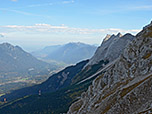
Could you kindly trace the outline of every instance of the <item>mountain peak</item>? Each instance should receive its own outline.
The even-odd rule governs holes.
[[[11,50],[12,51],[17,50],[21,50],[23,53],[24,51],[21,47],[12,45],[12,44],[6,42],[1,44],[0,45],[1,47],[6,50]]]
[[[89,87],[87,91],[82,94],[82,97],[69,108],[68,114],[78,113],[80,114],[84,113],[95,114],[99,114],[107,113],[105,114],[120,113],[125,113],[129,114],[136,113],[146,113],[150,114],[152,111],[151,112],[152,106],[152,102],[150,102],[152,95],[151,87],[152,83],[152,46],[151,48],[152,42],[152,23],[151,23],[142,30],[131,43],[128,44],[121,55],[120,54],[119,58],[112,62],[113,63],[108,64],[107,68],[103,69],[106,71],[104,73],[100,75],[93,81],[91,86]],[[131,34],[126,34],[126,38],[120,38],[120,41],[125,39]],[[119,42],[114,46],[118,46]],[[127,43],[125,41],[123,45]]]
[[[70,42],[64,45],[78,45],[83,44],[85,43],[77,42]]]
[[[136,35],[138,37],[139,36],[143,36],[144,38],[147,37],[152,37],[152,20],[151,23],[144,27],[143,26],[143,30]]]
[[[152,20],[151,23],[144,27],[142,28],[144,29],[148,29],[146,28],[152,27]]]
[[[9,43],[5,42],[0,45],[9,46],[14,46]]]
[[[117,35],[107,35],[100,46],[96,51],[93,57],[91,58],[86,66],[89,65],[89,66],[95,64],[97,64],[99,61],[107,59],[110,61],[114,60],[119,57],[119,56],[123,51],[125,47],[128,43],[134,39],[134,36],[130,34],[126,34],[122,36],[121,32],[120,34],[119,32]]]
[[[91,57],[94,53],[96,49],[96,46],[90,45],[91,44],[87,44],[80,42],[72,42],[65,44],[60,47],[56,50],[52,52],[47,54],[46,52],[46,57],[44,58],[48,60],[49,59],[57,61],[61,61],[65,63],[72,64],[74,64],[80,61],[81,60],[87,59]]]
[[[103,41],[107,41],[111,36],[110,34],[107,34]]]
[[[130,38],[135,37],[135,36],[129,33],[127,33],[121,37],[121,39],[123,38],[127,39],[125,38]]]
[[[6,49],[10,49],[8,50],[13,49],[15,48],[15,47],[9,43],[5,42],[5,43],[0,44],[1,47]]]
[[[123,36],[120,32],[115,36],[122,37]]]

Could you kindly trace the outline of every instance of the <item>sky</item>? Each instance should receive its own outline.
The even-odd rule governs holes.
[[[152,0],[0,0],[0,43],[8,42],[14,45],[18,45],[27,51],[33,51],[42,48],[46,46],[53,45],[64,44],[70,42],[81,42],[91,44],[96,44],[100,45],[104,37],[108,34],[116,34],[120,32],[124,34],[129,32],[135,35],[137,33],[146,25],[152,21]]]

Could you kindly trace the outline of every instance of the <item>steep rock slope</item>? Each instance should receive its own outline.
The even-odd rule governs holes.
[[[119,33],[116,35],[107,35],[103,41],[100,47],[99,46],[94,55],[94,56],[90,59],[88,64],[86,65],[89,66],[96,64],[102,60],[109,60],[110,62],[114,60],[119,57],[119,56],[123,51],[128,43],[129,42],[133,40],[134,38],[134,36],[128,33],[124,35],[122,35]]]
[[[76,113],[83,114],[85,113],[90,114],[101,114],[108,113],[106,114],[125,113],[152,113],[152,23],[145,27],[144,27],[142,31],[136,35],[136,39],[131,42],[124,51],[124,52],[114,64],[110,66],[104,74],[97,77],[87,91],[88,92],[84,92],[79,100],[73,104],[71,106],[68,112],[68,114],[78,114]]]
[[[107,35],[104,39],[100,47],[99,46],[95,53],[93,57],[89,60],[88,64],[86,64],[82,71],[73,79],[73,83],[80,81],[87,79],[85,78],[93,77],[92,75],[100,70],[102,70],[107,63],[111,64],[111,62],[112,62],[120,56],[123,52],[125,48],[128,44],[130,42],[136,37],[128,33],[124,35],[122,35],[119,33],[116,35]]]

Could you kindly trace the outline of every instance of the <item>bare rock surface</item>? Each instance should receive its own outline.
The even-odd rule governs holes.
[[[104,39],[101,45],[102,46],[99,46],[94,55],[89,61],[89,62],[86,66],[97,64],[102,60],[106,60],[106,59],[110,61],[110,62],[114,60],[120,56],[125,48],[127,44],[135,38],[134,36],[128,33],[124,35],[123,35],[120,33],[116,34],[118,35],[110,35],[108,34]]]
[[[88,89],[87,91],[82,94],[80,99],[77,102],[73,103],[69,109],[68,114],[133,114],[142,113],[151,114],[152,112],[152,23],[145,27],[144,27],[142,31],[136,35],[136,37],[125,49],[123,53],[117,60],[104,74],[99,76],[94,80],[92,84]],[[108,38],[104,42],[98,49],[94,57],[93,56],[91,64],[95,63],[99,60],[98,56],[99,58],[98,52],[99,52],[104,49],[100,47],[102,47],[109,49],[110,49],[110,47],[106,48],[106,42],[111,44],[112,45],[115,40],[122,38],[126,36],[118,37],[121,35],[116,35],[118,36],[112,36]],[[119,50],[121,47],[120,45],[116,43],[118,47]],[[113,57],[108,56],[111,61]],[[111,53],[113,52],[108,52],[107,55]],[[102,57],[106,59],[107,56]],[[125,41],[126,42],[121,42],[122,44],[127,42]],[[107,51],[102,51],[105,52]]]

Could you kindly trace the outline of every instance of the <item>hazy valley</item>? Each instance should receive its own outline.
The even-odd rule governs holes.
[[[41,83],[51,76],[53,74],[68,65],[68,63],[64,63],[64,61],[60,62],[51,59],[47,60],[41,60],[34,57],[29,53],[25,52],[24,50],[17,46],[14,46],[8,43],[4,43],[0,45],[1,54],[0,58],[0,68],[1,66],[0,74],[0,94],[2,95],[13,90],[14,90],[25,87],[30,86]],[[88,53],[90,53],[90,55],[85,55],[85,57],[81,57],[77,59],[77,61],[81,61],[81,60],[89,58],[94,52],[93,51],[89,52],[89,46],[90,45],[81,44],[84,46],[80,46],[76,44],[78,43],[74,43],[70,44],[66,44],[71,47],[72,49],[72,45],[76,45],[78,50],[81,51],[80,49],[83,49],[88,50]],[[52,48],[51,45],[48,49],[48,47],[47,47],[39,52],[37,52],[37,54],[42,55],[42,53],[48,54],[50,54],[52,50],[49,48]],[[64,49],[64,46],[60,46],[60,50],[66,50],[68,48]],[[61,51],[58,51],[55,47],[56,51],[55,53],[61,54]],[[71,55],[68,55],[69,58],[73,56],[71,52],[67,52]],[[72,52],[77,53],[76,51],[72,51]],[[75,59],[72,63],[76,62]],[[95,50],[96,48],[92,46],[94,49]]]
[[[137,89],[138,92],[137,86],[140,89],[141,84],[146,84],[146,79],[150,85],[151,75],[151,41],[151,31],[152,25],[150,24],[144,28],[141,32],[134,36],[130,34],[121,35],[120,33],[116,35],[107,35],[101,44],[96,51],[93,57],[88,60],[83,61],[75,65],[69,66],[59,72],[54,74],[42,83],[37,85],[16,90],[8,94],[1,96],[1,100],[7,97],[7,103],[2,103],[0,108],[0,112],[6,113],[6,114],[11,112],[17,114],[21,112],[28,113],[64,113],[68,112],[69,114],[78,113],[102,113],[102,111],[106,111],[103,113],[111,113],[111,111],[116,109],[111,108],[116,105],[120,100],[125,102],[126,94],[128,97],[131,93],[129,92]],[[147,103],[139,112],[150,110],[151,99],[151,95],[149,94],[144,102]],[[118,94],[118,98],[112,97],[114,95]],[[128,108],[128,111],[131,111],[128,104],[126,108]],[[143,66],[135,66],[138,64],[145,65]],[[119,99],[119,95],[124,96]],[[101,104],[106,102],[106,106]],[[142,75],[146,77],[139,78]],[[145,86],[150,90],[149,86]],[[43,103],[43,107],[39,105]],[[138,63],[140,61],[145,63]],[[102,93],[98,93],[99,90]],[[138,56],[135,54],[139,54]],[[138,95],[140,96],[140,92]],[[32,107],[31,109],[28,107]],[[119,109],[116,110],[118,112]],[[71,103],[76,102],[73,104]],[[91,107],[92,109],[88,108]],[[138,59],[138,61],[135,60]]]

